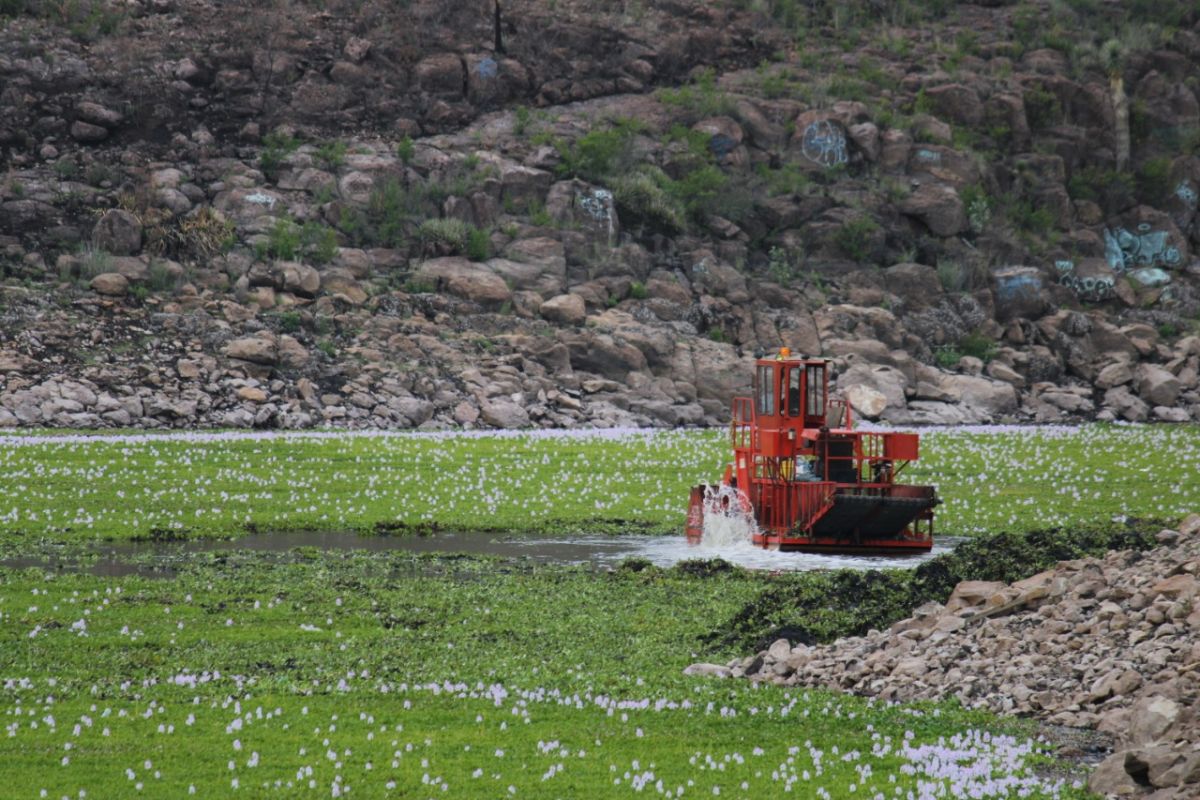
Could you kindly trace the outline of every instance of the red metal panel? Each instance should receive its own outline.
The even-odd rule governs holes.
[[[911,461],[918,460],[919,435],[911,433],[885,433],[884,438],[884,458],[895,461]]]

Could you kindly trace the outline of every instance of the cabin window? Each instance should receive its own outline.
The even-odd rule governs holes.
[[[787,375],[787,394],[786,398],[787,406],[787,415],[793,417],[799,417],[801,413],[801,388],[800,388],[802,373],[802,369],[798,367],[788,370]]]
[[[811,417],[825,416],[825,374],[823,365],[810,365],[807,369],[807,401],[806,414]]]
[[[756,379],[757,413],[762,416],[771,416],[775,414],[775,400],[774,369],[770,366],[759,366]]]

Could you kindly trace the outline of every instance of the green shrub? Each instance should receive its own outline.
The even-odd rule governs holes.
[[[1136,182],[1138,194],[1141,200],[1150,205],[1159,205],[1168,198],[1170,190],[1170,181],[1171,159],[1164,157],[1160,157],[1146,161],[1136,175]]]
[[[323,144],[317,148],[317,156],[327,167],[334,168],[341,166],[344,162],[347,151],[347,145],[343,142],[339,140]]]
[[[286,133],[270,133],[263,138],[263,148],[260,153],[259,160],[260,168],[268,179],[275,180],[279,173],[287,156],[296,151],[302,142]]]
[[[728,182],[727,176],[716,166],[710,164],[691,171],[678,180],[669,184],[668,191],[692,217],[700,217],[707,213],[716,213],[716,206],[721,205],[722,193]]]
[[[321,223],[312,221],[299,225],[284,217],[276,220],[268,235],[267,241],[258,243],[255,254],[261,259],[292,260],[303,257],[319,264],[329,263],[337,256],[338,243],[335,231]]]
[[[961,359],[963,355],[958,349],[950,345],[942,345],[934,349],[934,358],[936,365],[944,369],[951,369],[955,367]]]
[[[944,290],[948,292],[959,292],[964,290],[964,277],[965,273],[960,262],[946,259],[938,261],[936,269],[939,282]]]
[[[375,243],[388,247],[402,247],[405,241],[406,222],[414,209],[408,200],[406,191],[399,181],[391,179],[377,183],[370,194],[362,236],[363,240],[368,243]]]
[[[468,232],[466,223],[461,220],[453,218],[432,218],[422,222],[418,229],[418,236],[423,244],[439,244],[444,245],[456,252],[461,252],[465,249]]]
[[[756,174],[763,183],[768,195],[773,196],[802,194],[811,182],[808,172],[797,163],[789,161],[783,163],[777,168],[773,168],[765,163],[761,163],[755,167]]]
[[[933,106],[932,102],[927,95],[923,86],[917,93],[912,104],[912,114],[933,114]]]
[[[528,129],[532,116],[530,109],[524,105],[518,105],[514,111],[514,134],[518,136],[524,136]]]
[[[876,93],[862,80],[843,75],[835,75],[829,79],[827,92],[830,96],[839,100],[864,101],[869,99]]]
[[[77,164],[72,160],[68,158],[60,158],[52,167],[57,176],[62,180],[70,180],[77,176],[79,169]]]
[[[406,293],[413,294],[421,294],[432,293],[436,291],[436,286],[432,283],[414,278],[411,278],[404,282],[403,288]]]
[[[299,331],[301,327],[301,318],[299,313],[295,311],[285,311],[279,315],[278,320],[280,331],[289,334]]]
[[[1055,227],[1055,220],[1051,211],[1046,208],[1035,208],[1032,202],[1027,199],[1011,199],[1008,204],[1007,213],[1010,221],[1016,229],[1025,233],[1044,236],[1050,233]]]
[[[471,261],[484,261],[491,257],[491,241],[488,232],[472,226],[468,226],[465,248],[465,254]]]
[[[716,74],[712,68],[706,68],[698,74],[692,84],[675,89],[663,89],[658,92],[658,98],[662,103],[689,111],[693,117],[705,117],[731,114],[734,109],[734,101],[727,93],[717,87]]]
[[[256,255],[261,259],[294,260],[299,253],[301,246],[301,236],[300,229],[291,221],[285,218],[279,218],[274,223],[267,235],[267,240],[256,247]]]
[[[1121,173],[1109,168],[1097,166],[1090,166],[1074,171],[1068,182],[1068,192],[1073,200],[1087,200],[1095,202],[1106,208],[1119,207],[1125,204],[1125,199],[1132,196],[1134,189],[1134,179],[1127,173]]]
[[[768,273],[773,281],[786,288],[790,287],[801,276],[801,269],[802,255],[790,253],[782,247],[771,247],[768,256]]]
[[[1033,85],[1024,92],[1024,102],[1027,120],[1032,130],[1041,130],[1058,124],[1062,121],[1063,113],[1061,102],[1054,93],[1041,85]]]
[[[960,193],[970,228],[974,233],[979,234],[983,232],[991,218],[991,200],[985,191],[977,184],[972,184],[964,188]]]
[[[167,263],[155,258],[150,260],[146,284],[149,289],[155,291],[168,291],[177,288],[181,282],[181,278],[168,268]]]
[[[986,363],[990,361],[995,355],[997,348],[996,342],[979,332],[974,332],[965,336],[959,341],[957,346],[963,355],[975,357]]]
[[[665,233],[679,233],[686,228],[686,213],[679,203],[665,187],[671,180],[658,167],[644,167],[639,170],[617,178],[611,184],[616,207],[624,225],[631,226],[640,224]]]
[[[764,97],[771,99],[776,99],[784,97],[794,92],[796,87],[788,72],[781,70],[761,70],[760,75],[760,90]]]
[[[412,138],[407,135],[396,144],[396,153],[401,162],[407,165],[412,162],[415,152],[415,144]]]
[[[465,255],[472,260],[481,261],[490,257],[491,244],[489,234],[456,218],[432,218],[422,222],[418,229],[418,237],[424,245],[448,249],[457,255]]]
[[[569,145],[559,145],[559,152],[562,160],[558,167],[559,175],[579,177],[592,182],[604,182],[613,172],[622,153],[627,147],[627,133],[614,129],[594,130]]]
[[[113,271],[113,264],[111,255],[104,251],[88,245],[78,253],[79,277],[82,282],[89,282],[96,276]]]
[[[302,226],[300,232],[301,248],[304,254],[313,262],[319,264],[325,264],[331,262],[338,254],[338,241],[335,231],[322,223],[314,221],[308,221]]]
[[[842,225],[834,236],[835,245],[850,259],[857,262],[867,261],[870,256],[874,237],[878,232],[880,227],[875,221],[868,217],[859,217]]]
[[[1043,14],[1037,6],[1027,3],[1022,3],[1015,11],[1012,16],[1013,39],[1021,46],[1022,50],[1032,49],[1037,46],[1041,29],[1044,22]]]

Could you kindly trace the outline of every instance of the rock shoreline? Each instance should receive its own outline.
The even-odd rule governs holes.
[[[1125,551],[1059,563],[1056,567],[1015,583],[964,581],[957,586],[946,604],[928,603],[886,630],[814,648],[780,639],[764,651],[723,665],[695,663],[685,674],[740,677],[788,686],[823,687],[895,701],[958,699],[964,706],[1032,717],[1054,725],[1091,729],[1113,736],[1115,749],[1094,771],[1088,784],[1093,791],[1111,797],[1148,795],[1158,800],[1194,798],[1200,795],[1200,574],[1200,514],[1192,514],[1177,529],[1159,533],[1160,547],[1146,552]]]
[[[1013,47],[1022,6],[953,4],[954,14],[887,28],[905,47],[848,51],[817,36],[793,53],[785,32],[754,3],[645,3],[637,16],[605,13],[577,0],[507,8],[521,28],[495,53],[489,16],[470,4],[421,2],[297,17],[273,8],[229,16],[205,0],[140,0],[112,5],[111,33],[86,31],[26,5],[0,32],[0,427],[506,428],[721,425],[733,394],[747,392],[754,353],[780,349],[829,358],[859,417],[894,425],[1103,420],[1200,421],[1200,263],[1200,158],[1178,140],[1200,126],[1200,36],[1192,26],[1125,56],[1124,88],[1140,126],[1124,156],[1110,70],[1069,62],[1052,48]],[[939,42],[967,40],[975,51],[950,73]],[[1061,28],[1086,32],[1129,4],[1110,4]]]

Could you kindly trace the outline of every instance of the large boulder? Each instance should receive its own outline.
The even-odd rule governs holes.
[[[563,245],[560,241],[548,238],[535,238],[515,241],[504,249],[504,258],[490,259],[485,265],[502,278],[513,290],[525,290],[537,292],[544,299],[560,294],[566,286],[566,259]]]
[[[1049,303],[1044,280],[1041,271],[1032,266],[1009,266],[993,271],[992,276],[997,318],[1004,321],[1016,318],[1037,319],[1048,309]]]
[[[130,285],[128,279],[119,273],[104,273],[94,277],[90,283],[90,288],[98,294],[115,297],[127,295]]]
[[[936,303],[942,292],[942,286],[935,268],[917,263],[901,263],[886,269],[883,274],[884,283],[887,290],[901,299],[909,309],[922,308]]]
[[[903,214],[916,218],[926,225],[933,234],[943,237],[955,236],[967,229],[967,220],[963,203],[956,190],[948,185],[931,182],[926,182],[919,187],[912,194],[901,202],[899,208]]]
[[[483,422],[492,427],[507,429],[524,428],[530,426],[530,419],[527,412],[522,406],[510,399],[504,398],[493,398],[482,403],[480,411]]]
[[[1136,382],[1138,395],[1152,406],[1174,406],[1181,392],[1181,385],[1177,377],[1165,369],[1154,364],[1140,364],[1136,371]]]
[[[837,383],[838,389],[845,394],[859,413],[869,418],[878,418],[887,408],[902,409],[906,404],[906,392],[909,382],[904,373],[896,367],[878,364],[857,363],[838,376]],[[878,401],[880,397],[884,398],[882,404]]]
[[[962,404],[982,412],[990,418],[1014,412],[1018,406],[1018,397],[1014,386],[1008,383],[977,376],[955,374],[946,376],[943,380],[941,386]]]
[[[576,294],[563,294],[552,298],[544,302],[540,308],[541,315],[546,319],[563,325],[576,326],[582,324],[586,318],[586,310],[585,303],[582,297]]]
[[[94,245],[98,248],[114,255],[123,256],[136,255],[142,248],[143,229],[141,222],[134,214],[121,209],[112,209],[102,215],[93,228],[92,239]]]
[[[441,53],[427,56],[417,64],[414,71],[418,88],[422,91],[430,94],[451,97],[462,97],[465,86],[465,69],[463,59],[455,53]]]
[[[1150,409],[1147,403],[1141,399],[1133,395],[1128,386],[1120,385],[1106,391],[1103,402],[1105,407],[1114,415],[1131,422],[1141,422],[1146,420]]]
[[[925,96],[930,102],[936,114],[945,119],[970,127],[975,127],[983,120],[984,108],[978,93],[973,88],[955,83],[923,89]]]
[[[878,419],[888,405],[888,398],[880,392],[870,387],[860,384],[853,384],[844,391],[846,399],[857,414],[864,418],[874,420]]]
[[[274,365],[278,358],[278,343],[274,335],[266,332],[261,332],[253,335],[232,340],[224,347],[224,354],[230,358],[267,366]]]
[[[473,262],[461,257],[447,257],[426,261],[415,271],[414,280],[419,283],[428,284],[432,288],[452,294],[487,308],[497,308],[511,301],[512,293],[504,279],[487,266]]]
[[[315,268],[298,262],[281,262],[274,265],[278,275],[278,288],[291,293],[313,298],[321,288],[321,275]]]

